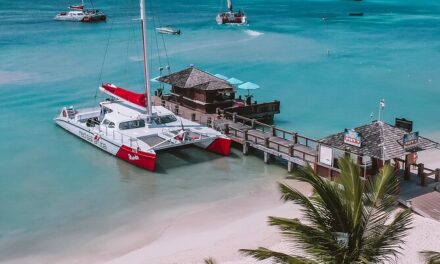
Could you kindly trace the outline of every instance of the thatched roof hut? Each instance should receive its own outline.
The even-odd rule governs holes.
[[[366,156],[380,160],[384,159],[388,160],[401,157],[411,152],[415,152],[434,148],[438,146],[438,143],[426,138],[419,136],[417,146],[409,151],[404,148],[403,143],[403,138],[408,132],[400,128],[387,124],[387,123],[375,121],[369,124],[354,128],[354,131],[360,134],[361,138],[361,143],[360,147],[345,143],[344,137],[346,132],[342,132],[328,136],[319,140],[326,145],[343,150],[345,150],[359,156]],[[384,143],[382,146],[382,139],[383,138]]]
[[[178,72],[162,77],[157,80],[171,85],[174,87],[190,89],[192,88],[202,90],[230,90],[231,92],[234,90],[233,86],[226,81],[215,76],[211,74],[196,68],[193,66]]]
[[[217,107],[224,108],[232,106],[235,95],[234,87],[230,83],[211,74],[193,67],[190,67],[181,71],[162,77],[158,79],[161,82],[166,83],[171,85],[170,100],[177,102],[187,107],[208,113],[214,113]]]

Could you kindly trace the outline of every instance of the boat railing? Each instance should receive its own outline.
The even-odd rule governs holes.
[[[139,148],[139,146],[138,139],[121,132],[114,129],[109,130],[109,129],[106,125],[104,130],[103,128],[103,131],[99,125],[99,130],[105,134],[105,136],[112,138],[114,141],[119,140],[120,140],[121,144],[128,143],[128,144],[131,148],[136,147],[134,148]]]
[[[120,140],[121,144],[127,143],[128,141],[129,146],[133,148],[134,147],[139,148],[138,139],[116,130],[112,128],[111,131],[107,126],[103,126],[104,130],[101,126],[101,124],[98,120],[90,118],[86,120],[88,127],[92,127],[97,126],[99,131],[100,132],[107,137],[108,137],[116,141],[116,140]]]

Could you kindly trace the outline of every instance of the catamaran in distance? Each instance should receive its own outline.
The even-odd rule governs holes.
[[[227,10],[228,11],[217,14],[216,20],[218,24],[227,24],[244,25],[248,23],[247,18],[245,14],[240,9],[238,12],[234,12],[231,0],[227,0]]]
[[[106,21],[107,16],[103,13],[100,11],[96,9],[85,9],[84,0],[82,0],[81,4],[75,5],[70,5],[69,7],[70,11],[67,11],[61,12],[54,17],[54,20],[62,21],[85,22],[91,22]]]
[[[56,123],[64,129],[99,148],[128,162],[143,168],[153,171],[156,166],[156,159],[157,151],[188,145],[194,145],[222,155],[229,155],[231,140],[215,130],[175,115],[167,109],[161,106],[152,106],[150,92],[150,85],[149,80],[145,14],[144,0],[140,0],[141,19],[145,93],[137,93],[121,88],[109,83],[102,84],[99,89],[104,93],[111,96],[110,100],[103,101],[97,107],[77,109],[70,107],[64,107],[55,119]]]

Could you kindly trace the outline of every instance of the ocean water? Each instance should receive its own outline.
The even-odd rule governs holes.
[[[63,106],[73,105],[77,107],[94,105],[104,97],[97,93],[98,84],[108,81],[138,91],[142,90],[142,72],[137,1],[95,0],[94,4],[109,15],[108,23],[86,24],[51,21],[53,16],[72,3],[66,0],[50,1],[0,0],[0,261],[24,261],[44,262],[94,250],[97,238],[131,224],[160,222],[174,217],[189,207],[242,195],[255,190],[286,175],[285,169],[277,165],[265,165],[258,156],[242,157],[238,149],[229,157],[222,157],[193,148],[163,153],[158,160],[158,172],[151,173],[129,165],[79,140],[56,126],[52,119]],[[440,127],[438,115],[440,47],[440,3],[434,0],[344,1],[240,0],[235,2],[235,7],[245,9],[251,25],[244,27],[218,26],[213,19],[221,7],[219,1],[172,0],[148,1],[149,49],[151,56],[151,76],[158,76],[158,67],[167,65],[166,52],[172,69],[176,71],[192,64],[210,72],[257,83],[263,88],[254,92],[256,101],[281,100],[282,113],[275,118],[276,125],[318,138],[370,121],[370,112],[377,118],[378,101],[384,97],[387,103],[382,118],[391,123],[397,116],[414,120],[416,129],[426,135],[434,134]],[[162,37],[155,36],[150,28],[160,24],[173,24],[183,30],[181,37],[163,36],[167,49],[163,48]],[[364,12],[364,17],[349,17],[348,12]],[[155,230],[139,229],[147,235]]]

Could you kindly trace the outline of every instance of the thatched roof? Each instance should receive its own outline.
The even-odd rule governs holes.
[[[183,88],[192,88],[204,90],[229,90],[233,91],[235,89],[228,82],[217,77],[204,71],[198,69],[194,67],[190,67],[186,69],[160,78],[158,80],[176,87]]]
[[[381,125],[383,131],[385,160],[402,157],[409,152],[403,148],[403,136],[409,133],[404,130],[382,122],[375,121],[370,124],[354,128],[355,131],[361,134],[361,146],[359,147],[344,143],[344,132],[334,134],[319,140],[321,142],[332,147],[348,151],[356,155],[373,157],[382,160],[383,154]],[[417,148],[411,151],[421,151],[437,147],[438,143],[423,137],[419,137]]]

